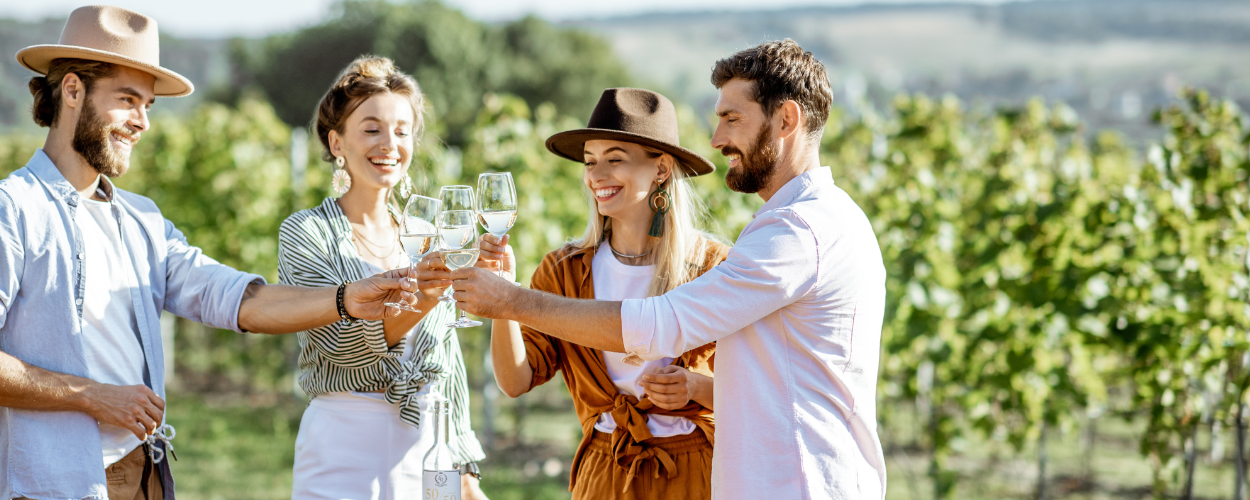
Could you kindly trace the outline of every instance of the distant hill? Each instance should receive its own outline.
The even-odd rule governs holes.
[[[54,44],[58,40],[65,22],[64,18],[54,18],[36,22],[25,22],[0,18],[0,130],[38,130],[29,116],[31,96],[28,90],[28,80],[36,74],[18,64],[15,57],[16,52],[25,47],[38,44]],[[187,111],[204,98],[206,90],[214,84],[225,82],[229,76],[229,63],[226,51],[227,40],[221,39],[187,39],[161,33],[161,57],[162,65],[190,79],[198,91],[189,97],[163,99],[155,109],[157,113]]]
[[[642,15],[568,22],[608,38],[636,77],[680,100],[697,104],[704,112],[711,109],[716,95],[708,80],[714,61],[764,40],[792,37],[826,63],[841,104],[866,98],[880,104],[899,91],[951,94],[987,105],[1012,105],[1035,95],[1068,102],[1095,127],[1114,126],[1138,137],[1155,133],[1146,122],[1148,111],[1169,101],[1183,84],[1196,85],[1237,100],[1244,109],[1250,109],[1250,2],[1225,0],[1160,1],[1156,0],[1043,0],[996,5],[958,4],[878,5],[741,12],[710,12]]]
[[[607,39],[637,80],[708,113],[717,95],[707,80],[715,60],[764,40],[792,37],[826,63],[839,101],[847,105],[866,100],[883,104],[896,92],[950,93],[981,105],[1017,105],[1033,95],[1068,102],[1094,127],[1114,127],[1141,138],[1157,133],[1146,121],[1150,109],[1167,103],[1182,85],[1197,85],[1235,100],[1245,109],[1250,109],[1250,2],[1235,0],[1036,0],[995,5],[959,4],[876,5],[739,12],[662,13],[564,22]],[[0,19],[0,128],[33,128],[26,115],[30,100],[25,84],[31,73],[18,65],[11,55],[26,45],[55,42],[64,20],[53,19],[33,24]],[[197,92],[192,98],[168,99],[158,107],[158,112],[180,112],[204,98],[209,88],[231,82],[226,40],[181,39],[167,33],[162,39],[162,63],[195,81]]]

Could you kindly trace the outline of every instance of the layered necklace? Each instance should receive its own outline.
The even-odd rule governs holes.
[[[377,248],[380,252],[384,247],[366,238],[352,225],[352,238],[358,248],[363,250],[375,258],[388,265],[387,268],[395,267],[397,266],[389,266],[390,258],[396,254],[396,247],[400,246],[399,237],[399,229],[392,219],[392,226],[395,231],[394,237],[390,241],[390,245],[386,246],[386,251],[385,255],[380,255],[370,247]]]

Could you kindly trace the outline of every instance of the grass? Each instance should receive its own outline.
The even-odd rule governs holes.
[[[179,460],[172,463],[178,497],[185,500],[274,500],[290,498],[295,439],[305,404],[303,399],[290,395],[270,395],[246,397],[207,396],[183,393],[169,395],[167,421],[178,430],[174,443]],[[493,454],[482,464],[484,473],[483,488],[492,500],[556,500],[569,498],[566,466],[551,477],[541,470],[543,461],[559,454],[570,458],[573,451],[547,446],[510,446]],[[546,425],[559,417],[534,415],[534,419]]]
[[[178,495],[185,500],[285,499],[290,498],[294,442],[305,402],[292,394],[242,397],[207,396],[183,393],[170,395],[168,421],[177,428],[176,447],[180,460],[173,463]],[[548,394],[531,394],[522,418],[515,418],[515,400],[500,401],[500,415],[495,420],[496,446],[482,465],[485,475],[482,487],[492,500],[567,500],[567,462],[580,435],[568,406],[552,404],[563,385],[555,383]],[[1092,449],[1085,444],[1086,428],[1051,432],[1048,443],[1047,491],[1050,499],[1099,500],[1151,498],[1151,467],[1136,449],[1143,429],[1141,422],[1106,416],[1098,421]],[[1037,449],[1034,443],[1017,453],[1005,443],[973,437],[960,440],[948,466],[960,477],[953,497],[961,500],[1034,499],[1037,482]],[[933,490],[928,474],[928,453],[914,443],[921,425],[901,418],[881,429],[889,473],[887,500],[931,499]],[[1221,444],[1213,441],[1208,429],[1200,435],[1195,488],[1196,499],[1232,498],[1234,437],[1227,431],[1219,432]],[[1222,455],[1212,456],[1212,448],[1224,448]],[[1179,492],[1170,491],[1167,496],[1175,498]]]
[[[1139,455],[1138,444],[1145,426],[1140,419],[1128,421],[1120,417],[1106,416],[1097,420],[1092,445],[1088,440],[1088,428],[1080,427],[1049,433],[1047,441],[1046,498],[1081,500],[1144,499],[1154,498],[1151,490],[1152,472],[1149,460]],[[959,500],[1034,499],[1037,493],[1038,463],[1038,447],[1034,441],[1018,452],[1006,443],[973,436],[956,442],[957,451],[949,460],[949,466],[960,478],[952,497]],[[916,422],[900,421],[882,432],[888,475],[887,500],[933,499],[933,484],[928,475],[928,453],[914,445]],[[1195,472],[1195,499],[1232,499],[1235,476],[1233,463],[1235,439],[1231,430],[1220,431],[1218,440],[1213,441],[1209,427],[1200,433],[1198,447],[1199,460]],[[1184,478],[1177,466],[1176,475],[1168,475],[1177,488],[1165,493],[1167,498],[1179,498]],[[1222,453],[1212,454],[1212,448],[1223,448]]]

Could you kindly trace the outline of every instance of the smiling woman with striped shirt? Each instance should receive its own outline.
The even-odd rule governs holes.
[[[455,330],[444,326],[453,319],[453,306],[436,301],[441,290],[422,286],[416,313],[406,312],[384,321],[343,321],[297,334],[301,345],[299,384],[313,398],[301,421],[295,452],[293,499],[418,499],[421,491],[422,458],[434,442],[433,423],[428,414],[433,391],[452,401],[451,445],[461,464],[473,464],[485,456],[470,426],[468,393],[463,360]],[[336,164],[335,187],[342,197],[328,198],[317,207],[295,213],[282,223],[279,235],[279,276],[283,283],[311,286],[339,285],[409,264],[399,242],[395,208],[387,204],[391,190],[405,177],[416,135],[421,132],[423,97],[413,77],[397,71],[388,58],[362,57],[348,66],[320,102],[315,124],[327,158]],[[484,499],[474,476],[463,475],[464,499]]]

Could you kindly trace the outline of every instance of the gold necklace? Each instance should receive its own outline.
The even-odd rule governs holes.
[[[356,230],[355,226],[352,226],[353,241],[357,242],[357,247],[364,250],[375,258],[379,259],[384,263],[388,263],[388,259],[395,254],[395,248],[399,242],[398,228],[391,224],[395,229],[395,236],[389,248],[389,252],[384,256],[379,255],[369,248],[372,246],[378,248],[382,247],[366,238]],[[360,244],[363,242],[369,244]]]

